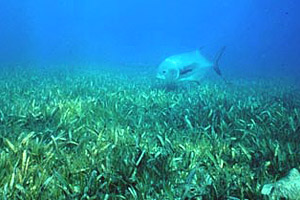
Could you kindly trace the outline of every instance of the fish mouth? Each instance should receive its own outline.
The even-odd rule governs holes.
[[[156,78],[161,79],[166,79],[165,76],[158,74],[157,73]]]

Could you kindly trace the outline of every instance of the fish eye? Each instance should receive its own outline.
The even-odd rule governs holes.
[[[165,69],[164,71],[163,69],[162,73],[166,73]]]

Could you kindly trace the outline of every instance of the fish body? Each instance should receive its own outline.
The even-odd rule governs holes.
[[[213,68],[217,74],[222,75],[218,67],[218,62],[225,48],[224,47],[217,57],[216,61],[212,62],[202,55],[199,50],[184,53],[175,55],[168,57],[159,65],[157,75],[156,77],[170,82],[192,81],[199,82],[205,75],[209,69]]]

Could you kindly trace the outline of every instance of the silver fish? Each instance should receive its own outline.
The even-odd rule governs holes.
[[[169,82],[193,81],[198,82],[203,78],[210,68],[213,68],[218,75],[223,76],[219,68],[218,63],[226,47],[223,47],[217,55],[214,63],[210,61],[201,54],[199,50],[194,51],[175,55],[166,58],[159,66],[157,74],[157,78],[165,80]]]

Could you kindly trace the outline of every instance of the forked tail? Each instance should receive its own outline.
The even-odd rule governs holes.
[[[219,61],[222,56],[223,55],[226,48],[226,46],[225,46],[223,47],[222,47],[218,53],[217,53],[215,58],[215,62],[213,66],[214,71],[220,76],[221,76],[226,83],[228,83],[228,82],[223,76],[221,71],[219,67]]]
[[[223,54],[226,48],[225,45],[224,48],[223,46],[217,54],[216,53],[215,62],[213,68],[218,75],[221,76],[222,76],[221,69],[220,71],[219,65],[219,61]]]

